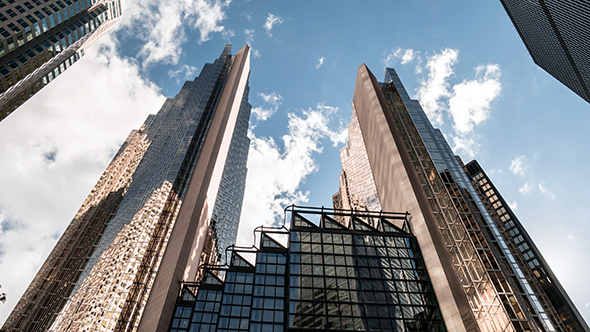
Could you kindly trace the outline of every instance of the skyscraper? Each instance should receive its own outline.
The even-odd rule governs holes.
[[[566,0],[500,0],[534,61],[538,65],[573,91],[588,102],[590,101],[590,7],[586,1]]]
[[[0,0],[0,121],[77,61],[84,55],[84,50],[106,33],[111,26],[119,19],[122,13],[120,0],[50,0],[41,2],[40,0],[17,1],[13,0]]]
[[[196,80],[186,82],[176,97],[167,100],[157,114],[149,116],[140,129],[132,132],[113,159],[7,320],[3,328],[7,331],[124,331],[157,329],[160,319],[168,324],[182,280],[197,280],[198,265],[204,262],[216,262],[225,246],[235,241],[243,194],[249,140],[246,136],[251,107],[248,101],[249,47],[245,46],[233,57],[229,44],[214,63],[205,65]]]
[[[255,231],[258,242],[256,248],[233,248],[230,266],[205,266],[205,279],[200,283],[184,282],[168,331],[173,332],[227,331],[246,332],[322,331],[421,331],[442,332],[446,331],[420,249],[415,238],[408,228],[408,215],[404,213],[373,212],[301,207],[288,207],[289,228],[258,227]],[[225,281],[218,277],[220,270],[225,271]],[[281,236],[289,245],[284,245],[277,241]]]
[[[411,100],[395,71],[387,68],[384,83],[379,83],[364,64],[359,67],[353,102],[353,113],[348,146],[341,150],[343,169],[340,192],[333,196],[350,202],[336,202],[339,206],[353,205],[353,201],[371,201],[377,197],[382,209],[386,211],[408,211],[410,218],[410,228],[416,237],[448,330],[457,331],[590,331],[573,304],[514,215],[499,195],[490,190],[491,185],[476,162],[464,165],[459,157],[454,154],[440,131],[432,126],[417,100]],[[371,169],[368,176],[358,169]],[[355,159],[360,163],[349,163]]]

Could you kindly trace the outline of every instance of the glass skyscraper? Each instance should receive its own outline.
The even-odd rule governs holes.
[[[448,330],[457,331],[590,331],[573,304],[508,206],[492,188],[489,180],[475,161],[465,166],[459,157],[454,154],[440,131],[432,126],[418,101],[410,99],[394,69],[387,68],[384,83],[379,83],[366,66],[359,67],[353,103],[353,114],[349,132],[349,143],[341,152],[343,169],[340,190],[333,198],[337,206],[355,206],[355,202],[379,200],[380,208],[387,211],[407,211],[410,216],[410,228],[416,237]]]
[[[38,0],[17,1],[13,0],[0,0],[0,121],[77,61],[84,55],[84,50],[106,33],[111,26],[119,19],[122,13],[120,0],[46,0],[42,2]]]
[[[585,100],[590,103],[590,7],[587,1],[569,0],[500,0],[524,43],[534,62]]]
[[[408,215],[404,213],[393,213],[294,207],[289,207],[287,220],[291,226],[278,228],[258,227],[255,232],[259,241],[256,248],[233,248],[230,267],[210,266],[205,268],[205,277],[201,283],[184,283],[168,331],[173,332],[230,331],[249,332],[318,331],[446,331],[418,243],[408,228]],[[225,273],[225,279],[218,278],[221,270]],[[280,237],[287,241],[288,245],[280,244]],[[253,261],[249,262],[245,257],[251,257]]]
[[[169,323],[176,298],[168,299],[166,294],[178,294],[181,280],[198,280],[198,266],[203,263],[216,263],[226,246],[235,242],[246,174],[246,162],[249,145],[247,130],[251,108],[248,102],[249,47],[245,46],[233,57],[229,44],[214,63],[205,64],[199,76],[193,81],[186,82],[176,97],[167,100],[157,114],[149,116],[140,129],[132,132],[117,153],[3,326],[3,331],[136,331],[157,330],[159,320]]]

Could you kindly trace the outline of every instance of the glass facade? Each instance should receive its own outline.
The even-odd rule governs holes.
[[[341,153],[342,163],[347,182],[343,185],[342,176],[339,191],[333,198],[336,206],[345,206],[347,197],[354,197],[360,201],[378,198],[382,204],[384,198],[390,206],[404,206],[432,221],[429,236],[418,237],[423,252],[437,246],[436,238],[440,237],[438,258],[442,263],[449,257],[453,270],[442,277],[452,285],[457,279],[477,326],[468,328],[469,320],[462,315],[465,330],[496,331],[588,331],[588,328],[536,249],[533,243],[506,204],[497,193],[477,163],[472,162],[466,166],[452,151],[440,130],[434,128],[417,101],[410,98],[394,69],[387,67],[384,82],[378,84],[368,69],[360,67],[353,105],[353,114],[349,132],[349,145],[364,145],[355,159],[350,158],[350,153]],[[381,139],[389,143],[393,140],[397,147],[390,152],[398,154],[394,170],[382,156],[384,147],[378,145]],[[381,107],[383,119],[378,121],[387,122],[387,129],[378,128],[371,122],[376,106]],[[369,169],[373,176],[368,177],[360,172],[346,171],[355,168]],[[416,197],[424,205],[407,205],[409,195]],[[382,180],[372,185],[352,186],[349,183],[366,183],[378,177]],[[421,228],[420,218],[413,218],[412,228]],[[366,127],[375,132],[392,133],[376,136],[364,131]],[[415,179],[411,186],[399,184],[409,177]],[[450,310],[442,312],[449,318],[457,313]],[[373,77],[374,83],[367,84],[362,77]],[[373,87],[368,90],[359,89],[359,85]],[[387,169],[383,177],[379,169]],[[442,293],[441,288],[436,288],[437,294]],[[377,149],[379,153],[367,154]],[[394,174],[406,172],[404,176]]]
[[[502,231],[502,235],[526,277],[530,282],[532,287],[536,290],[541,302],[548,307],[553,307],[559,315],[556,325],[566,331],[589,331],[588,326],[569,297],[565,290],[557,279],[521,223],[481,167],[477,161],[473,160],[467,164],[465,168],[470,177],[479,197],[484,203],[485,207],[497,226]]]
[[[257,228],[258,248],[249,250],[234,248],[230,267],[207,266],[202,283],[184,283],[169,330],[173,332],[228,331],[260,332],[325,330],[334,331],[446,331],[417,242],[408,229],[407,214],[362,212],[298,207],[290,207],[289,229]],[[225,281],[217,277],[222,269],[225,273]],[[285,239],[289,244],[283,247],[278,238]],[[246,256],[252,256],[256,264],[246,261]]]
[[[245,75],[243,93],[237,92],[235,116],[235,130],[227,135],[223,132],[214,134],[231,137],[227,149],[218,154],[227,153],[225,164],[214,167],[222,170],[220,188],[211,205],[214,212],[230,198],[234,205],[224,206],[214,225],[221,225],[224,234],[221,242],[214,238],[208,242],[225,244],[236,240],[238,220],[243,194],[245,169],[249,141],[246,134],[251,107],[248,101],[248,82],[249,67],[232,72],[234,57],[230,53],[232,48],[227,44],[220,58],[211,64],[206,64],[198,77],[193,81],[186,82],[177,96],[166,101],[158,113],[150,116],[138,131],[132,132],[96,185],[2,328],[7,332],[20,331],[58,331],[91,329],[95,331],[131,331],[138,325],[185,198],[192,176],[204,171],[195,170],[229,75],[238,71]],[[203,257],[217,257],[206,253]]]
[[[565,0],[500,0],[504,7],[535,63],[588,102],[590,101],[590,7],[586,1]]]
[[[62,73],[82,57],[85,49],[106,33],[122,14],[120,0],[50,0],[44,1],[30,0],[28,1],[0,1],[0,121],[7,116],[34,94]]]
[[[351,119],[351,123],[347,126],[348,134],[347,144],[340,151],[340,156],[343,170],[340,174],[340,189],[338,194],[332,199],[336,203],[335,208],[377,211],[381,210],[379,199],[375,185],[375,181],[372,174],[357,116],[353,108]]]

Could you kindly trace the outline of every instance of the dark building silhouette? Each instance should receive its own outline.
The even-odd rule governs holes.
[[[585,100],[590,103],[590,6],[587,1],[571,0],[501,0],[502,4],[524,43],[534,62]]]

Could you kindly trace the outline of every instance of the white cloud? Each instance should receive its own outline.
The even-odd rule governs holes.
[[[512,209],[514,211],[516,211],[518,209],[518,205],[516,201],[512,201],[514,202],[508,202],[508,204],[511,210]]]
[[[544,187],[544,181],[541,181],[538,186],[541,192],[549,198],[551,199],[555,199],[555,196],[549,190]]]
[[[465,154],[468,158],[473,158],[480,145],[477,143],[473,137],[469,137],[465,135],[450,135],[453,142],[453,149],[455,153],[461,153]]]
[[[516,175],[524,175],[525,172],[527,167],[524,163],[523,159],[526,157],[524,155],[517,157],[511,161],[511,164],[509,168],[512,173]]]
[[[197,28],[200,33],[200,43],[207,41],[211,33],[224,31],[224,26],[220,25],[221,21],[225,18],[225,10],[230,1],[210,0],[186,0],[182,1],[172,0],[143,0],[139,1],[123,1],[123,15],[117,27],[130,29],[138,37],[145,42],[137,55],[143,59],[143,66],[158,62],[176,64],[182,53],[182,44],[186,42],[185,27]]]
[[[571,239],[569,240],[574,239],[574,235],[572,234],[568,234],[567,237],[567,239]]]
[[[401,65],[405,65],[411,62],[416,59],[419,53],[411,49],[405,49],[405,50],[399,47],[391,52],[390,52],[384,60],[386,66],[390,67],[396,64],[397,60],[401,60]]]
[[[272,106],[268,109],[259,106],[252,109],[252,113],[256,118],[257,120],[262,121],[266,120],[276,112],[281,103],[280,101],[283,99],[281,95],[274,92],[270,94],[258,93],[258,97],[262,99],[266,103]]]
[[[246,36],[246,43],[248,44],[252,44],[253,40],[254,42],[254,37],[255,31],[251,29],[246,29],[245,28],[244,33]]]
[[[271,31],[274,25],[284,23],[284,20],[281,18],[270,13],[269,13],[266,20],[265,24],[263,26],[269,36],[273,36],[272,35]]]
[[[321,104],[314,109],[302,110],[301,116],[289,112],[288,134],[282,136],[283,148],[281,149],[272,137],[258,137],[250,132],[251,144],[248,159],[248,176],[246,182],[246,189],[237,244],[252,245],[252,229],[262,224],[267,225],[282,221],[283,209],[290,204],[299,204],[308,200],[308,193],[299,190],[301,183],[312,173],[318,170],[318,165],[314,159],[313,154],[323,152],[322,141],[329,138],[334,144],[343,143],[347,134],[345,129],[335,131],[329,128],[330,116],[338,109]]]
[[[428,59],[426,66],[429,72],[427,80],[422,80],[420,86],[417,91],[417,97],[420,101],[421,105],[432,123],[435,125],[439,125],[443,123],[442,113],[444,109],[444,104],[438,100],[445,98],[451,97],[447,80],[450,76],[454,74],[452,67],[457,61],[459,51],[447,48],[440,53],[426,58]]]
[[[320,65],[321,67],[324,61],[324,57],[320,57],[322,58],[319,58],[319,62],[316,66],[316,69],[320,67]]]
[[[168,71],[168,75],[172,78],[176,78],[177,82],[179,82],[182,80],[190,80],[194,79],[198,69],[195,67],[190,65],[184,64],[179,69],[175,70],[170,70]]]
[[[254,49],[252,45],[254,41],[254,37],[255,31],[251,29],[246,29],[245,28],[244,33],[246,37],[246,42],[251,48],[251,53],[254,58],[257,58],[261,56],[260,52],[258,49]]]
[[[14,113],[0,123],[0,222],[0,283],[8,296],[7,302],[0,306],[0,321],[4,321],[28,285],[60,235],[68,224],[132,128],[138,128],[150,113],[156,112],[165,100],[159,93],[155,85],[142,79],[137,65],[133,62],[119,57],[116,52],[115,44],[108,35],[101,38],[93,47],[88,49],[84,58],[62,74],[23,105]]]
[[[453,127],[459,135],[464,135],[471,132],[474,126],[480,123],[488,118],[489,114],[490,103],[499,96],[501,90],[500,77],[500,70],[498,64],[482,66],[476,68],[476,80],[465,80],[461,83],[453,86],[453,94],[449,101],[449,112],[452,117],[454,122]]]
[[[227,44],[231,44],[231,37],[233,37],[235,36],[235,32],[233,30],[229,29],[222,31],[222,34],[224,39]]]
[[[457,153],[462,152],[470,157],[474,156],[479,147],[472,133],[475,126],[486,120],[489,116],[490,105],[499,95],[501,91],[500,74],[500,67],[496,64],[475,67],[475,79],[470,80],[464,79],[461,83],[455,84],[451,87],[449,80],[455,73],[453,67],[458,60],[459,51],[447,48],[438,53],[427,57],[427,63],[424,68],[428,73],[427,79],[422,79],[415,98],[419,99],[421,105],[433,125],[442,125],[446,115],[452,118],[454,133],[449,135],[453,142],[453,148]],[[402,64],[408,63],[417,57],[418,52],[411,50],[403,50],[398,48],[385,61],[397,58],[402,59]],[[423,69],[418,61],[416,72],[421,73]]]
[[[528,181],[519,189],[519,191],[521,194],[525,194],[529,193],[532,188]]]

